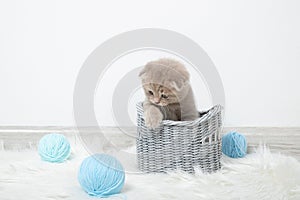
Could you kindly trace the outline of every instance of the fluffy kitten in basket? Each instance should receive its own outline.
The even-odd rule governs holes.
[[[143,104],[145,124],[151,128],[157,128],[162,120],[187,121],[196,119],[198,116],[198,112],[196,108],[192,89],[189,83],[189,74],[184,65],[176,60],[164,58],[147,63],[142,70],[139,75],[142,81],[143,87],[146,97],[146,98]]]

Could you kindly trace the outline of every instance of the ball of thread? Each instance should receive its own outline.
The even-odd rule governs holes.
[[[99,197],[108,197],[112,195],[118,194],[124,186],[125,176],[124,172],[123,167],[119,161],[115,158],[109,155],[105,154],[96,154],[86,158],[82,163],[79,170],[78,177],[79,182],[84,191],[88,193],[89,195]]]
[[[70,155],[71,151],[70,144],[64,135],[60,134],[52,133],[53,134],[48,134],[42,137],[39,142],[38,148],[38,152],[42,160],[50,162],[58,162],[56,163],[64,162]]]
[[[222,137],[222,152],[226,155],[232,158],[241,158],[245,156],[247,152],[247,144],[245,136],[239,133],[235,132],[231,132],[226,134]]]

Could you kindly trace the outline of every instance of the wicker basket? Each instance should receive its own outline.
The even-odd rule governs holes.
[[[179,169],[193,174],[195,166],[200,167],[204,173],[209,173],[214,172],[220,169],[221,147],[221,139],[220,135],[221,129],[221,113],[222,107],[219,105],[215,106],[209,110],[199,118],[193,121],[178,121],[164,120],[159,128],[152,130],[146,127],[143,115],[143,108],[142,103],[138,103],[137,106],[137,128],[138,135],[137,140],[137,154],[138,168],[142,171],[147,173],[160,172],[165,172],[171,170]]]

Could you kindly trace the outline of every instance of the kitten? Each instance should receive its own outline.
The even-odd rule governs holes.
[[[196,119],[199,115],[196,109],[192,88],[189,83],[189,74],[184,65],[176,60],[164,58],[147,63],[140,73],[139,76],[142,82],[144,91],[146,98],[143,104],[145,123],[149,128],[157,128],[162,120],[187,121]]]

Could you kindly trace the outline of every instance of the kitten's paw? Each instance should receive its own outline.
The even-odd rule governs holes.
[[[147,109],[144,114],[145,116],[144,115],[145,119],[145,122],[146,126],[152,129],[154,129],[158,127],[159,127],[160,124],[163,119],[163,116],[161,112],[158,108],[154,107],[151,107]]]

